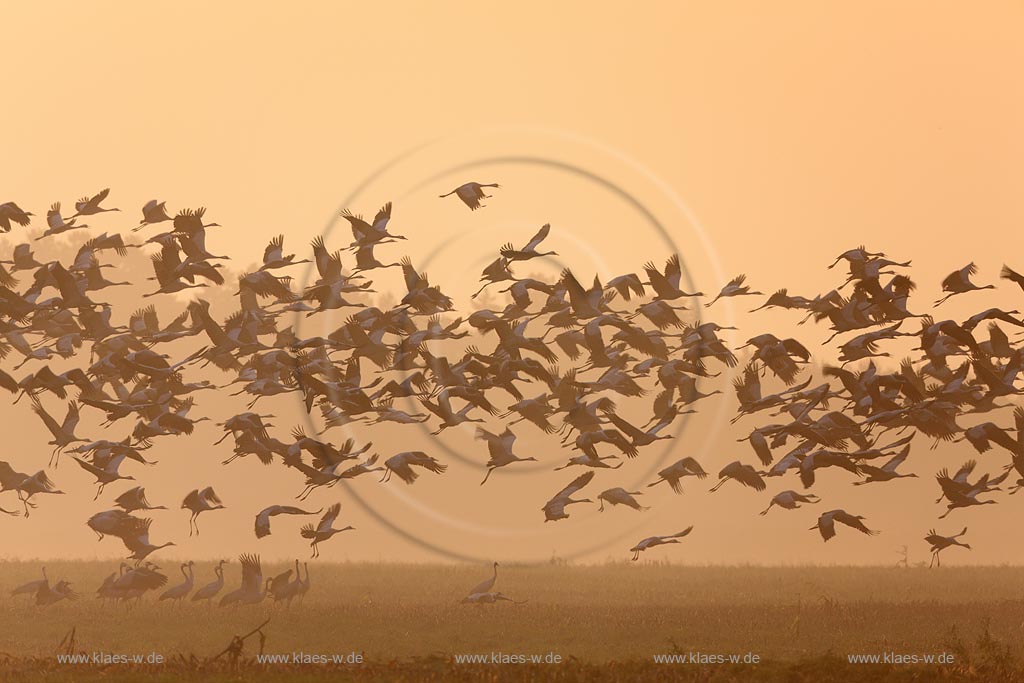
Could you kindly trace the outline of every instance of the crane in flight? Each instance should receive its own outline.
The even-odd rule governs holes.
[[[501,186],[496,183],[489,183],[467,182],[447,193],[439,195],[440,198],[444,198],[454,194],[471,210],[476,210],[485,206],[479,202],[483,199],[492,197],[486,194],[483,188],[500,188]]]
[[[649,508],[639,504],[635,497],[643,493],[639,491],[628,491],[621,487],[613,487],[605,490],[598,495],[599,505],[598,511],[603,513],[605,502],[612,506],[624,505],[638,511],[648,510]]]
[[[757,470],[752,466],[744,464],[739,461],[735,461],[722,468],[719,474],[720,482],[709,490],[714,493],[725,484],[728,480],[735,480],[744,486],[752,488],[757,491],[764,491],[767,487],[763,477],[763,473]]]
[[[937,533],[935,529],[931,529],[924,540],[931,545],[932,560],[929,567],[936,566],[941,566],[941,562],[940,555],[941,551],[953,546],[959,546],[971,551],[971,546],[958,540],[967,533],[967,526],[960,533],[950,536],[943,536]]]
[[[5,202],[0,205],[0,232],[7,233],[12,229],[12,223],[24,227],[29,225],[33,214],[22,210],[15,202]]]
[[[319,558],[319,544],[331,538],[335,535],[342,532],[356,529],[352,526],[348,526],[341,528],[333,528],[333,525],[340,513],[340,503],[334,503],[327,511],[316,526],[312,524],[308,524],[302,527],[301,532],[301,537],[312,540],[310,545],[313,551],[312,558]]]
[[[654,536],[643,539],[633,546],[629,551],[633,553],[632,560],[637,561],[641,552],[654,547],[667,544],[675,544],[679,543],[679,539],[690,534],[694,526],[690,526],[682,531],[674,534],[663,536]]]
[[[545,515],[545,522],[566,519],[570,515],[564,510],[569,504],[592,503],[592,499],[573,499],[572,495],[590,483],[594,477],[594,471],[588,471],[575,479],[547,502],[542,509]]]
[[[701,480],[707,478],[708,474],[694,458],[687,456],[658,472],[658,479],[647,486],[652,487],[663,482],[667,482],[673,491],[678,494],[682,494],[683,490],[681,485],[681,481],[684,477],[693,476]]]
[[[413,470],[413,466],[420,467],[437,474],[441,474],[446,471],[447,465],[441,463],[434,458],[421,451],[410,451],[400,453],[390,457],[385,462],[385,473],[380,481],[385,482],[389,480],[392,474],[395,474],[407,484],[412,484],[419,476],[417,472]]]
[[[987,289],[995,289],[995,286],[990,284],[980,286],[975,284],[971,281],[971,277],[977,274],[977,266],[972,262],[962,268],[948,275],[942,282],[942,291],[947,292],[945,296],[935,301],[934,305],[937,306],[943,303],[950,298],[957,295],[973,291],[977,291]]]
[[[837,522],[846,525],[867,535],[877,535],[879,531],[870,529],[864,525],[863,521],[865,517],[858,515],[853,515],[841,509],[836,509],[821,514],[816,524],[809,530],[818,530],[823,538],[826,542],[836,535],[835,524]]]
[[[549,256],[558,256],[557,252],[553,251],[543,252],[538,252],[537,247],[548,237],[551,228],[550,224],[544,224],[525,246],[520,249],[515,249],[511,243],[508,243],[500,249],[500,253],[509,263],[517,261],[526,261],[535,258]]]
[[[109,195],[111,189],[107,188],[92,196],[84,196],[75,203],[76,212],[72,217],[92,215],[105,212],[116,212],[121,210],[117,208],[106,208],[99,206]]]
[[[33,410],[40,418],[54,438],[47,443],[54,447],[51,453],[50,466],[56,466],[60,455],[69,445],[76,443],[84,443],[88,440],[76,436],[75,431],[80,419],[78,404],[73,401],[69,403],[65,417],[62,423],[58,423],[45,409],[37,397],[33,396]]]
[[[97,485],[97,490],[93,500],[97,500],[102,493],[106,485],[121,480],[133,480],[136,478],[131,475],[124,475],[119,472],[119,467],[127,456],[125,453],[119,453],[110,457],[102,468],[77,456],[72,457],[83,469],[91,474],[95,477]]]
[[[758,514],[765,516],[774,505],[784,509],[790,510],[799,508],[803,504],[815,504],[820,502],[820,498],[815,494],[801,494],[795,491],[789,490],[785,490],[775,495],[770,502],[768,507]]]
[[[486,442],[490,458],[486,464],[487,472],[480,485],[483,485],[495,469],[506,466],[515,462],[536,461],[535,456],[519,457],[513,454],[512,450],[517,436],[508,427],[500,434],[495,434],[484,429],[478,427],[475,434],[475,438]]]
[[[190,523],[190,536],[199,534],[199,530],[197,522],[198,516],[203,512],[213,510],[226,509],[221,500],[211,485],[202,489],[194,489],[185,497],[181,505],[181,509],[187,509],[191,512]]]
[[[271,517],[283,514],[292,515],[313,515],[318,514],[323,510],[311,511],[307,511],[294,506],[278,505],[272,505],[260,511],[255,518],[255,534],[257,538],[262,538],[271,534]]]

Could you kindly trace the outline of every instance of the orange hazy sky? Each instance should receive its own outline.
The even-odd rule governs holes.
[[[839,252],[862,243],[913,263],[921,303],[935,299],[943,276],[972,260],[980,267],[979,281],[994,282],[1004,259],[1024,267],[1024,171],[1024,8],[1020,2],[661,2],[603,8],[593,3],[402,3],[387,7],[358,3],[30,3],[4,7],[4,145],[0,202],[12,200],[41,216],[49,205],[111,187],[110,204],[125,210],[93,221],[98,229],[133,228],[143,202],[157,196],[173,210],[203,205],[222,227],[209,235],[211,251],[233,255],[239,270],[258,260],[269,237],[284,232],[289,248],[305,255],[311,238],[326,231],[332,248],[349,242],[335,223],[340,208],[371,214],[385,201],[395,201],[393,226],[411,240],[387,257],[408,253],[464,308],[479,271],[504,241],[525,241],[541,223],[551,222],[559,261],[536,266],[548,276],[559,265],[606,278],[680,251],[697,287],[709,293],[740,272],[757,288],[812,295],[840,284],[826,266]],[[635,539],[697,525],[684,547],[660,557],[689,562],[891,562],[904,543],[923,557],[922,535],[936,522],[934,470],[970,457],[957,446],[930,451],[922,438],[911,460],[922,479],[854,490],[837,475],[828,503],[864,514],[884,533],[875,539],[846,534],[825,546],[809,532],[814,510],[758,517],[768,498],[729,487],[712,497],[695,484],[683,498],[652,488],[644,516],[579,507],[568,521],[543,526],[538,508],[572,476],[498,477],[481,490],[478,469],[455,462],[444,478],[424,477],[413,487],[359,480],[358,493],[396,527],[459,556],[535,561],[557,553],[589,560],[620,559]],[[155,512],[154,540],[175,539],[182,558],[255,551],[284,558],[308,552],[292,519],[259,545],[251,534],[252,516],[262,505],[290,501],[302,483],[248,461],[220,467],[225,451],[208,445],[220,434],[206,422],[192,439],[160,443],[160,476],[139,472],[152,498],[172,506],[192,487],[214,483],[230,510],[203,515],[203,536],[189,541],[184,511]],[[1,519],[5,556],[118,556],[122,549],[114,539],[98,544],[82,520],[100,508],[87,475],[68,461],[53,476],[71,495],[43,502],[30,519]],[[355,531],[324,546],[324,559],[430,560],[440,557],[390,531],[342,490],[317,497],[314,508],[339,499]],[[752,453],[734,440],[758,421],[724,426],[736,405],[730,395],[708,401],[669,455],[699,454],[709,471]],[[949,518],[949,533],[968,523],[974,552],[963,562],[1020,562],[1020,548],[1000,541],[1024,506],[1021,496]],[[28,472],[44,466],[48,451],[42,428],[22,405],[0,408],[6,425],[19,425],[5,459]],[[814,345],[827,336],[779,313],[745,318],[745,301],[713,311],[723,324],[742,319],[743,332],[780,331]],[[503,184],[479,213],[436,196],[469,179]],[[1005,287],[948,305],[952,318],[992,305],[1021,308],[1021,293]],[[202,395],[198,411],[218,421],[242,409],[236,401]],[[452,431],[443,444],[470,457],[483,457],[471,431]],[[429,437],[386,431],[356,433],[385,447]],[[282,437],[302,416],[287,400],[273,404]],[[569,454],[547,440],[523,440],[553,462]],[[619,481],[607,476],[592,487],[642,485],[643,465]],[[326,316],[309,325],[310,334],[333,330],[343,318]]]

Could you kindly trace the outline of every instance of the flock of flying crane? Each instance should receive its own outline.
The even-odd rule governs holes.
[[[404,451],[380,460],[371,443],[331,443],[324,434],[349,422],[436,425],[434,433],[472,422],[488,453],[482,486],[497,470],[541,458],[516,454],[517,430],[530,429],[556,436],[576,453],[558,468],[587,468],[541,506],[545,522],[565,520],[570,506],[595,501],[576,497],[604,469],[604,478],[657,442],[670,439],[674,422],[708,395],[699,386],[733,367],[738,420],[767,413],[774,422],[753,427],[746,438],[757,464],[736,460],[720,469],[714,491],[731,481],[762,493],[771,478],[795,474],[805,492],[788,489],[775,494],[762,514],[821,502],[810,490],[822,468],[842,468],[864,486],[917,476],[904,468],[916,434],[938,441],[966,440],[981,454],[996,446],[1008,454],[1001,467],[976,475],[977,461],[935,475],[947,511],[997,502],[989,496],[1013,473],[1011,495],[1024,485],[1024,409],[1014,404],[1024,351],[1018,310],[985,309],[961,322],[934,314],[948,298],[995,286],[975,284],[972,263],[942,281],[943,296],[928,313],[912,311],[909,265],[859,247],[840,254],[828,269],[845,262],[850,274],[838,288],[810,298],[777,291],[752,310],[789,309],[830,328],[838,345],[838,365],[825,365],[815,385],[809,350],[796,339],[760,333],[733,350],[718,335],[729,328],[701,318],[721,298],[760,296],[738,275],[705,304],[685,304],[706,295],[682,290],[680,257],[586,287],[569,268],[552,280],[516,277],[513,268],[554,253],[540,250],[551,229],[546,224],[521,247],[508,243],[482,272],[480,292],[496,284],[509,299],[504,308],[457,316],[454,302],[407,258],[382,264],[374,252],[407,238],[392,231],[390,202],[369,221],[345,211],[354,241],[334,252],[316,237],[309,260],[285,252],[283,235],[269,242],[258,270],[237,277],[239,310],[219,321],[201,296],[192,300],[170,324],[161,325],[154,305],[140,309],[119,325],[100,291],[129,283],[107,281],[108,256],[153,246],[154,296],[226,285],[220,256],[207,251],[205,209],[171,212],[155,199],[143,206],[139,241],[106,231],[83,242],[72,262],[38,261],[33,242],[20,243],[0,266],[0,355],[13,371],[33,369],[21,378],[0,370],[0,386],[30,403],[52,436],[50,468],[56,468],[64,451],[95,480],[97,500],[108,486],[133,479],[154,440],[193,433],[195,393],[236,384],[252,399],[246,411],[218,423],[235,445],[225,464],[250,455],[293,474],[300,502],[315,492],[377,471],[414,485],[422,472],[442,475],[448,466],[424,451]],[[148,556],[175,543],[150,541],[152,518],[135,514],[165,508],[151,505],[142,486],[117,494],[112,507],[85,521],[98,536],[120,538],[135,564],[124,563],[100,588],[99,597],[128,600],[163,586],[168,580]],[[294,600],[310,589],[308,568],[264,579],[258,555],[243,555],[241,588],[224,596],[220,604]],[[275,503],[257,513],[254,528],[257,539],[271,534],[271,518],[281,515],[321,516],[299,531],[318,558],[321,544],[354,527],[338,525],[340,503],[322,510]],[[296,427],[285,441],[271,435],[267,415],[253,412],[258,400],[284,394],[299,396],[307,413],[320,412],[325,429],[312,437]],[[41,496],[62,493],[45,467],[29,475],[0,460],[0,492],[14,492],[22,509],[0,507],[6,514],[28,516]],[[56,202],[46,214],[46,230],[34,240],[83,229],[111,211],[107,191],[80,200],[67,220]],[[386,310],[367,304],[371,272],[400,267],[405,285],[401,301]],[[346,322],[325,337],[300,338],[280,317],[351,310]],[[225,507],[212,485],[188,492],[180,506],[190,513],[190,535],[199,533],[199,516]],[[695,458],[683,457],[660,471],[649,487],[664,484],[681,495],[683,479],[709,477]],[[838,523],[874,536],[863,516],[835,508],[820,514],[814,528],[828,542]],[[78,435],[80,410],[98,411],[110,432],[132,424],[121,440],[90,440]],[[46,605],[75,594],[65,580],[52,586],[45,578],[17,589]],[[884,371],[873,360],[901,336],[919,342],[896,370]],[[644,510],[637,491],[614,485],[595,495],[599,505]],[[0,204],[0,231],[33,226],[32,215],[12,202]],[[630,549],[634,560],[651,547],[679,543],[691,528],[642,540]],[[476,210],[490,184],[468,183],[450,192]],[[228,384],[186,380],[186,371],[211,365],[230,376]],[[316,281],[300,289],[282,270],[307,262],[315,269]],[[1011,410],[1014,426],[988,421],[965,427],[956,420],[967,415],[999,415]],[[184,563],[182,583],[162,595],[179,601],[193,589],[192,564]],[[932,530],[926,538],[936,563],[941,550],[963,542]],[[214,582],[194,593],[192,600],[211,600],[225,584],[221,562]],[[510,599],[492,591],[494,580],[466,600],[481,603]],[[203,340],[175,357],[159,351],[188,337]],[[618,407],[624,401],[646,406],[643,425]],[[82,360],[81,366],[57,373],[48,364],[54,358]],[[1024,289],[1024,277],[1005,265],[1000,276]],[[435,356],[428,342],[441,342],[459,351]],[[54,400],[65,401],[61,423],[52,413]],[[762,392],[762,380],[771,375],[779,390]],[[372,365],[377,378],[364,384],[365,364]]]

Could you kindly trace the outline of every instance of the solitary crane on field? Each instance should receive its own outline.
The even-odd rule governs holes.
[[[205,511],[221,509],[225,508],[221,500],[215,492],[213,488],[209,486],[201,490],[197,489],[190,492],[185,498],[182,503],[181,508],[190,510],[191,514],[190,521],[190,536],[199,534],[197,519],[200,514]]]
[[[959,533],[952,536],[943,536],[938,534],[935,529],[931,529],[924,540],[931,545],[932,559],[930,566],[941,566],[940,554],[942,550],[952,546],[959,546],[971,551],[971,546],[965,543],[961,543],[958,539],[967,533],[967,526]]]
[[[867,528],[862,521],[865,517],[858,515],[853,515],[841,509],[837,509],[821,514],[815,526],[811,526],[810,530],[818,530],[824,541],[827,541],[836,535],[835,526],[836,522],[842,523],[867,535],[878,535],[878,531]]]
[[[80,595],[71,588],[71,583],[65,580],[61,580],[52,587],[47,585],[42,587],[35,595],[35,605],[42,607],[47,607],[62,600],[76,600]]]
[[[517,601],[510,597],[500,592],[485,592],[481,593],[473,593],[463,598],[459,603],[466,604],[495,604],[502,601],[512,602],[514,604],[523,604],[527,601]]]
[[[666,544],[672,544],[679,543],[679,539],[688,535],[693,530],[693,525],[684,530],[675,534],[663,536],[654,536],[643,539],[629,550],[633,553],[632,560],[637,562],[640,553],[650,548]]]
[[[496,560],[493,564],[493,573],[491,577],[478,584],[469,591],[469,595],[485,593],[490,592],[496,582],[497,576],[497,569],[499,564]]]
[[[312,558],[319,558],[319,551],[318,547],[319,543],[328,540],[336,534],[349,530],[355,530],[354,526],[348,526],[338,529],[333,528],[333,524],[340,513],[340,503],[334,503],[323,516],[317,526],[310,524],[303,526],[301,530],[301,537],[311,539],[311,546],[313,550]]]
[[[500,188],[501,186],[496,183],[486,183],[468,182],[445,194],[439,195],[442,199],[454,193],[464,204],[472,210],[476,210],[483,207],[480,200],[492,197],[484,192],[483,188],[487,187]]]
[[[13,589],[10,594],[12,596],[24,594],[30,595],[34,595],[42,588],[50,586],[45,565],[41,570],[42,575],[42,579],[35,580],[21,585]]]

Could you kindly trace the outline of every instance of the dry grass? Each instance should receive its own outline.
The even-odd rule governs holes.
[[[98,563],[49,563],[50,579],[68,578],[83,598],[41,610],[3,594],[0,651],[38,659],[8,661],[4,680],[70,680],[71,669],[54,661],[59,642],[74,626],[77,651],[137,654],[158,652],[173,662],[148,671],[147,680],[206,680],[285,676],[285,667],[242,662],[243,671],[233,672],[223,663],[203,666],[199,663],[223,649],[233,634],[245,633],[268,617],[266,653],[363,653],[366,665],[333,672],[333,680],[393,680],[401,674],[408,680],[474,680],[500,673],[518,680],[643,680],[648,676],[693,680],[687,665],[653,665],[649,658],[658,652],[758,653],[763,664],[745,669],[735,665],[701,666],[703,680],[823,680],[834,667],[848,672],[842,680],[877,680],[884,668],[896,681],[917,667],[846,666],[848,653],[959,651],[958,664],[944,674],[970,676],[1001,666],[1000,679],[1012,678],[1024,651],[1018,636],[1024,619],[1024,568],[830,568],[688,567],[649,565],[502,567],[496,588],[526,604],[460,605],[458,599],[488,572],[487,568],[382,564],[319,564],[312,567],[313,589],[304,604],[287,609],[269,605],[225,609],[157,604],[151,595],[135,608],[100,604],[91,594],[112,567]],[[453,663],[454,654],[497,652],[534,654],[556,652],[570,663],[564,666],[539,665],[473,666]],[[0,564],[0,585],[9,588],[39,576],[36,564]],[[313,665],[287,669],[287,680],[323,678],[331,666]],[[89,680],[98,667],[76,667],[75,680]],[[211,575],[210,565],[196,565],[198,584]],[[228,591],[237,580],[237,566],[228,566]],[[103,672],[104,681],[119,675],[116,664]],[[255,654],[258,644],[251,639],[244,654]]]

